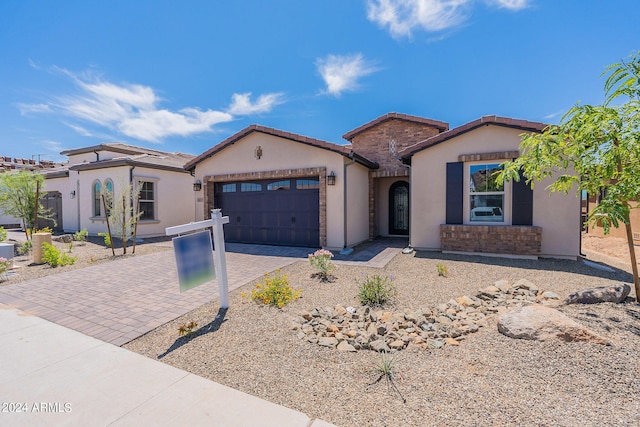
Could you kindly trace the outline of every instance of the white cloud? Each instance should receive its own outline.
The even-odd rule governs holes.
[[[529,7],[529,0],[489,0],[489,4],[493,4],[498,7],[513,10],[519,10]]]
[[[58,154],[66,149],[63,145],[62,143],[55,141],[50,140],[46,140],[41,142],[41,146],[47,150],[55,153]]]
[[[376,71],[377,70],[373,63],[365,60],[361,54],[339,56],[341,55],[329,55],[316,61],[317,68],[323,79],[326,85],[325,93],[338,97],[345,91],[350,91],[357,88],[359,79]]]
[[[368,19],[383,28],[387,28],[393,38],[410,37],[415,30],[420,29],[429,32],[437,32],[455,27],[463,23],[470,14],[474,0],[368,0],[367,9]],[[519,10],[527,7],[530,0],[484,0],[487,4],[506,9]]]
[[[237,94],[238,93],[232,95],[232,102],[227,112],[234,115],[245,115],[262,113],[271,111],[275,106],[282,103],[283,93],[273,93],[261,95],[253,104],[250,99],[252,93],[248,92],[247,93]]]
[[[49,105],[40,103],[41,104],[32,104],[18,103],[17,106],[23,116],[24,115],[32,113],[37,113],[50,112],[51,110]]]
[[[272,93],[258,96],[255,102],[251,102],[250,93],[234,94],[228,111],[206,110],[190,107],[174,111],[158,107],[163,101],[151,87],[138,84],[121,83],[117,84],[107,81],[90,73],[75,74],[61,68],[53,67],[53,71],[65,75],[73,81],[77,89],[75,93],[57,97],[53,102],[38,104],[17,104],[22,114],[35,113],[45,113],[62,114],[76,120],[69,120],[64,123],[83,136],[97,136],[94,132],[89,130],[81,123],[90,123],[130,137],[149,142],[160,142],[163,138],[173,136],[186,136],[211,131],[215,125],[233,120],[234,115],[246,115],[270,111],[274,106],[282,103],[283,93]]]

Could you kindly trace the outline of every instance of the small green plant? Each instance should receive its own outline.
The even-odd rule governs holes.
[[[187,336],[193,333],[193,329],[197,327],[198,326],[196,322],[192,321],[189,321],[191,322],[185,324],[181,324],[178,329],[178,332],[180,336]]]
[[[0,227],[0,242],[6,240],[7,236],[7,232],[4,227]]]
[[[448,271],[447,267],[443,264],[441,263],[436,264],[436,266],[438,276],[445,277],[449,276],[448,275]]]
[[[11,267],[12,265],[12,261],[7,259],[3,257],[0,257],[0,276],[4,276]]]
[[[393,281],[393,277],[378,275],[380,274],[376,274],[371,277],[367,275],[364,279],[358,282],[359,286],[359,291],[358,296],[362,305],[382,305],[396,296],[396,290]]]
[[[28,240],[24,242],[18,247],[17,251],[19,255],[24,255],[30,252],[32,248],[32,241],[30,240]]]
[[[302,291],[300,290],[294,290],[289,284],[288,277],[277,269],[272,278],[268,273],[265,273],[263,283],[258,283],[253,290],[251,296],[254,301],[261,302],[266,305],[273,305],[280,308],[299,297]]]
[[[52,267],[64,266],[74,264],[77,259],[76,257],[72,257],[65,253],[61,251],[57,248],[51,244],[45,242],[42,244],[43,248],[42,261]]]
[[[98,236],[103,237],[104,242],[107,247],[111,247],[111,239],[109,234],[105,232],[100,232],[99,231]]]
[[[335,269],[335,267],[330,260],[335,256],[330,251],[323,249],[319,249],[312,254],[308,254],[309,263],[319,271],[314,275],[320,278],[324,281],[330,281],[331,277],[330,272]]]
[[[396,391],[404,403],[406,403],[406,400],[400,391],[397,387],[395,383],[396,373],[396,356],[385,352],[380,353],[381,358],[374,366],[373,370],[376,374],[380,374],[374,382],[368,385],[375,384],[379,382],[384,378],[386,379],[388,384]]]
[[[73,240],[76,241],[81,242],[85,242],[87,239],[88,235],[88,231],[87,229],[83,229],[73,234]]]

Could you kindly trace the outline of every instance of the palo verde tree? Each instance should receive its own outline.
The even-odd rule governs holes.
[[[8,215],[21,219],[27,235],[28,240],[30,236],[28,231],[34,229],[39,218],[53,220],[53,215],[51,211],[43,207],[40,201],[47,193],[43,191],[44,185],[44,177],[39,172],[24,171],[20,171],[15,173],[0,173],[0,208]]]
[[[624,225],[629,247],[636,298],[640,303],[640,284],[630,219],[630,210],[636,208],[640,193],[640,50],[627,60],[609,66],[603,74],[606,78],[604,87],[606,99],[603,105],[576,105],[564,115],[559,125],[549,126],[540,134],[523,135],[520,147],[521,156],[505,164],[497,179],[518,180],[520,170],[530,185],[545,179],[551,179],[551,183],[547,188],[552,192],[586,191],[589,195],[601,195],[599,202],[589,214],[587,221],[589,225],[597,223],[602,225],[607,235],[612,227]],[[614,105],[613,101],[622,101]]]

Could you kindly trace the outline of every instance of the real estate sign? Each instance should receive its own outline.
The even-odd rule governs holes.
[[[172,238],[175,255],[179,282],[181,292],[191,289],[211,280],[215,279],[215,272],[211,236],[208,230],[182,236]]]

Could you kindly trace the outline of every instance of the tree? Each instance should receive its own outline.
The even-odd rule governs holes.
[[[609,233],[611,226],[618,227],[621,223],[625,225],[632,267],[636,299],[640,303],[640,284],[630,219],[631,202],[638,201],[640,194],[640,50],[625,61],[608,66],[603,75],[607,77],[604,87],[606,102],[602,105],[576,105],[564,115],[559,125],[549,126],[540,134],[523,134],[520,149],[520,157],[504,164],[504,168],[499,174],[498,179],[519,180],[520,171],[531,186],[545,178],[553,180],[547,189],[553,192],[569,192],[575,189],[579,195],[584,189],[589,195],[601,195],[600,203],[589,213],[587,224],[599,223],[603,226],[605,234]],[[611,105],[615,100],[624,100],[623,104]]]
[[[20,171],[16,173],[4,173],[0,174],[0,207],[5,214],[13,216],[22,220],[28,240],[29,238],[29,230],[33,230],[36,224],[38,218],[53,220],[53,215],[51,211],[43,207],[40,201],[47,193],[43,191],[44,185],[44,178],[40,173],[28,171]]]
[[[122,188],[117,197],[110,191],[106,189],[104,193],[105,199],[105,209],[108,215],[109,231],[110,238],[113,246],[113,236],[122,240],[123,254],[127,254],[127,241],[133,238],[133,253],[135,253],[135,244],[137,224],[141,214],[138,210],[138,201],[140,190],[140,186],[126,185],[122,184],[118,186]]]

